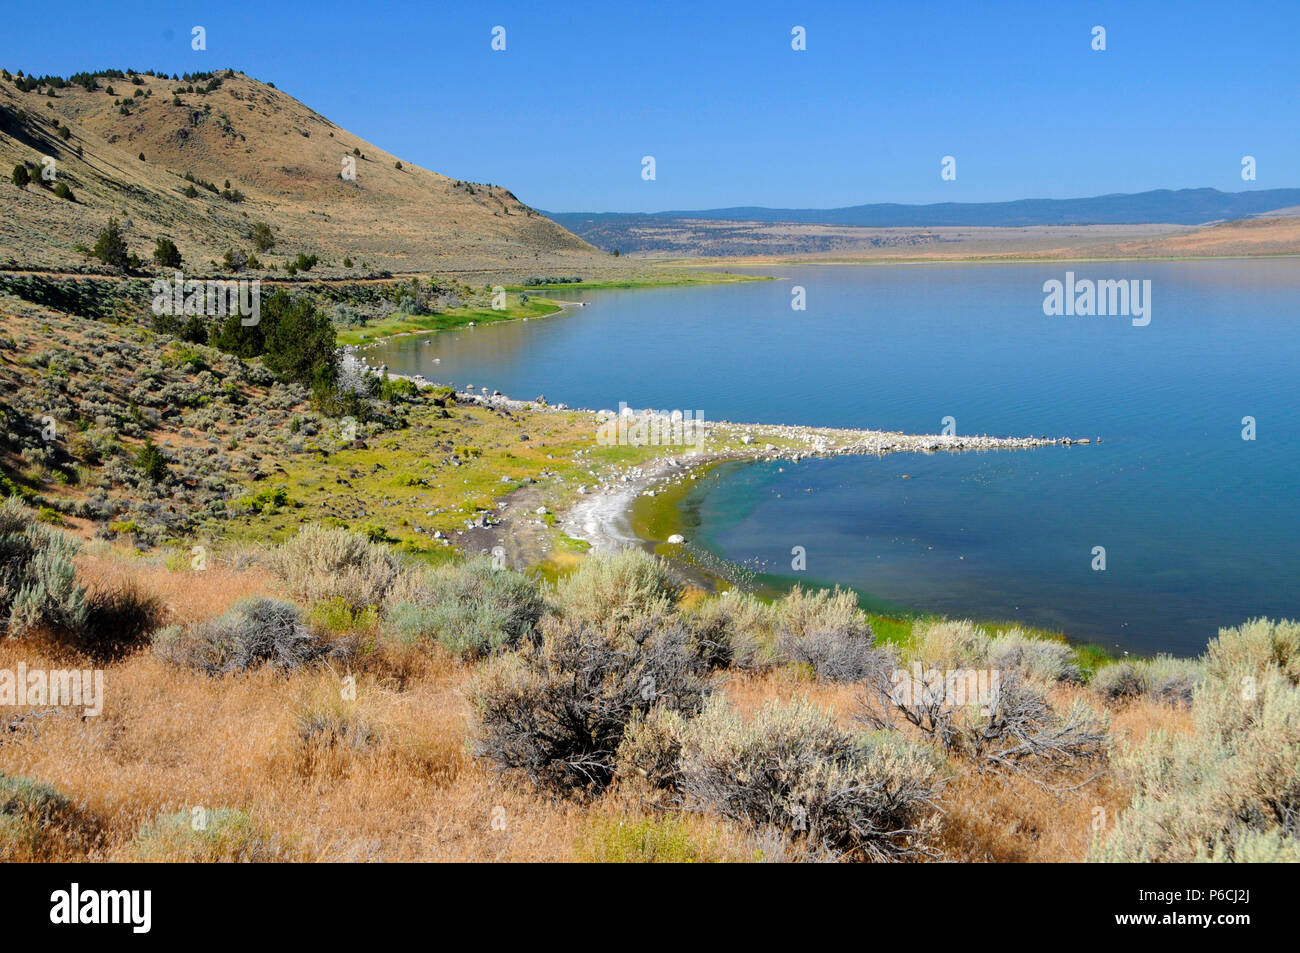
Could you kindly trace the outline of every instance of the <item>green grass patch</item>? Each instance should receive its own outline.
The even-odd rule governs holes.
[[[506,291],[529,292],[537,290],[578,290],[637,289],[731,283],[776,280],[770,276],[745,275],[720,272],[700,272],[691,274],[675,274],[659,276],[650,276],[622,279],[573,282],[541,283],[534,285],[506,285]]]
[[[475,307],[463,307],[427,315],[407,315],[399,312],[387,319],[352,328],[336,330],[336,339],[339,345],[355,345],[403,334],[438,331],[465,327],[472,323],[476,325],[528,318],[540,318],[561,311],[561,305],[546,298],[532,297],[525,303],[520,303],[516,294],[513,300],[507,297],[507,308],[500,310]]]

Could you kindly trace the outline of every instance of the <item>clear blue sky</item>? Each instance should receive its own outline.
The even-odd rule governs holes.
[[[505,185],[530,205],[554,211],[636,211],[744,205],[827,207],[875,202],[983,201],[1208,186],[1228,190],[1300,186],[1300,1],[1062,2],[751,2],[411,3],[137,2],[50,8],[18,3],[0,35],[0,66],[42,74],[114,67],[184,72],[232,66],[290,93],[332,120],[390,152],[453,177]],[[1242,182],[1239,163],[1247,153],[1258,160],[1258,181]],[[642,181],[640,160],[647,153],[657,158],[657,181]],[[207,28],[207,52],[190,50],[191,26]],[[807,27],[807,52],[791,51],[791,27]],[[957,157],[957,181],[940,181],[940,159]],[[506,27],[506,52],[491,51],[491,28]],[[1095,24],[1107,29],[1107,51],[1090,49]]]

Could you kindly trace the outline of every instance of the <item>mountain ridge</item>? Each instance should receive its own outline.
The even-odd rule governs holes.
[[[873,203],[824,209],[742,206],[697,210],[669,210],[657,212],[541,212],[570,230],[587,222],[609,224],[619,221],[678,219],[689,220],[834,225],[879,228],[912,227],[1026,227],[1051,225],[1204,224],[1247,217],[1300,204],[1300,189],[1277,189],[1224,192],[1211,188],[1150,190],[1138,193],[1111,193],[1097,196],[1061,199],[1031,198],[999,202],[971,203],[948,202],[923,204]]]

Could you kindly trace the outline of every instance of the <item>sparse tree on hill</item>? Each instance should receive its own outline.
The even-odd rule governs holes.
[[[253,227],[251,237],[253,244],[257,251],[265,252],[275,248],[276,240],[272,228],[266,222],[256,222]]]
[[[165,237],[159,237],[156,241],[156,247],[153,253],[153,259],[155,263],[163,267],[176,268],[180,267],[182,263],[182,256],[173,241]]]
[[[21,163],[14,166],[11,178],[14,184],[20,188],[26,188],[30,181],[30,175],[25,165]]]
[[[94,256],[104,263],[122,270],[128,270],[130,263],[130,258],[126,243],[116,220],[111,218],[107,227],[100,232],[92,252]]]
[[[228,271],[237,272],[242,272],[247,268],[248,262],[247,255],[240,250],[236,249],[227,249],[223,257],[223,264]]]
[[[151,438],[146,438],[145,442],[140,448],[136,456],[136,468],[149,480],[154,483],[159,483],[166,479],[168,472],[166,459],[163,453],[153,442]]]

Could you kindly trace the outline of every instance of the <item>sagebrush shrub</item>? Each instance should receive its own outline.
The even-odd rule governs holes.
[[[986,659],[988,667],[1006,672],[1017,672],[1029,679],[1049,683],[1066,681],[1077,682],[1081,680],[1081,673],[1070,646],[1064,642],[1030,636],[1019,628],[1012,628],[993,637],[987,644]]]
[[[772,830],[830,856],[874,861],[897,860],[934,853],[930,843],[939,823],[935,801],[942,782],[940,762],[932,752],[890,733],[851,732],[840,727],[829,713],[805,700],[770,702],[750,720],[739,718],[721,698],[713,698],[698,717],[686,721],[656,712],[629,735],[619,764],[635,769],[636,753],[663,752],[663,744],[645,745],[647,731],[665,737],[676,735],[680,751],[671,785],[686,808],[713,812],[760,829]]]
[[[1210,642],[1205,653],[1206,675],[1221,679],[1228,673],[1242,666],[1257,673],[1273,667],[1292,684],[1300,683],[1300,622],[1289,620],[1275,621],[1259,617],[1238,627],[1221,629],[1217,638]]]
[[[1118,759],[1119,772],[1136,788],[1130,806],[1118,816],[1107,836],[1098,840],[1091,853],[1092,860],[1130,862],[1242,861],[1296,857],[1300,834],[1300,689],[1285,676],[1279,665],[1255,670],[1253,654],[1247,652],[1233,670],[1215,666],[1195,691],[1192,708],[1193,732],[1181,736],[1158,730]]]
[[[706,693],[705,665],[688,630],[679,623],[640,624],[633,633],[571,619],[549,620],[543,625],[541,643],[526,645],[515,655],[501,657],[475,683],[470,693],[477,720],[476,753],[494,761],[500,769],[520,772],[540,787],[562,792],[600,791],[612,780],[617,750],[629,721],[657,706],[692,714],[700,709]]]
[[[703,656],[710,665],[719,668],[733,667],[750,670],[766,668],[773,661],[772,636],[775,614],[769,605],[747,593],[732,591],[720,597],[703,600],[687,618],[698,642]]]
[[[816,629],[798,638],[786,634],[779,644],[781,655],[787,661],[809,665],[819,680],[837,682],[853,682],[865,679],[876,673],[891,671],[897,666],[896,655],[887,648],[873,646],[873,635],[861,636],[834,629]]]
[[[870,641],[872,637],[870,625],[858,606],[856,598],[852,592],[836,587],[832,590],[808,590],[797,584],[786,596],[774,604],[778,629],[783,633],[797,639],[821,631],[836,631],[851,637],[862,637]]]
[[[918,623],[914,626],[912,643],[903,658],[909,662],[916,660],[925,662],[942,663],[946,667],[980,666],[987,659],[990,639],[986,631],[969,620],[955,620],[943,619]]]
[[[858,681],[883,666],[892,667],[892,654],[874,647],[874,634],[852,593],[837,587],[832,591],[807,591],[797,584],[789,594],[774,606],[777,619],[777,652],[781,661],[806,664],[811,667],[818,679],[843,682]]]
[[[1089,683],[1090,689],[1112,704],[1128,702],[1141,698],[1187,707],[1191,704],[1196,686],[1203,676],[1203,664],[1197,660],[1181,659],[1166,655],[1158,655],[1153,660],[1122,659],[1099,668]]]
[[[673,709],[654,709],[647,715],[637,712],[629,722],[617,752],[615,772],[618,777],[626,779],[640,778],[656,798],[657,792],[680,793],[680,761],[686,730],[686,719],[681,712]]]
[[[639,549],[629,548],[610,556],[594,554],[584,559],[574,573],[560,581],[557,590],[560,604],[565,617],[599,625],[623,623],[640,614],[666,610],[676,604],[682,594],[682,586],[666,563]]]
[[[87,848],[95,833],[95,825],[65,796],[50,785],[24,777],[6,775],[0,771],[0,862],[23,862],[46,861]]]
[[[117,659],[149,643],[152,635],[161,625],[166,611],[161,599],[133,582],[127,582],[118,586],[92,590],[86,598],[86,615],[84,623],[74,640],[74,645],[93,658],[102,661]]]
[[[399,555],[384,545],[371,542],[363,536],[341,529],[310,525],[301,529],[298,535],[281,544],[273,553],[270,563],[273,570],[283,581],[291,594],[307,604],[328,602],[336,598],[342,599],[354,612],[382,605],[388,592],[404,568]]]
[[[293,670],[341,651],[344,647],[330,645],[319,638],[304,624],[301,611],[292,603],[260,596],[241,600],[219,617],[194,624],[185,629],[173,625],[155,635],[155,645],[159,654],[171,661],[213,675],[244,671],[266,664],[284,670]]]
[[[73,560],[79,547],[73,539],[38,522],[34,514],[12,496],[0,503],[0,617],[9,635],[16,636],[40,627],[52,628],[68,632],[78,632],[84,627],[87,611],[84,589],[77,583]]]
[[[409,643],[425,639],[436,641],[455,654],[464,657],[476,657],[515,647],[532,638],[536,627],[546,608],[545,600],[535,585],[524,575],[509,569],[496,568],[489,557],[478,557],[460,564],[449,563],[404,576],[389,594],[388,622],[399,638]]]
[[[1050,705],[1043,685],[1014,670],[999,673],[995,684],[989,672],[982,687],[976,669],[952,670],[937,664],[927,667],[920,680],[907,672],[869,677],[857,718],[872,729],[893,729],[909,723],[946,753],[969,760],[981,771],[988,768],[1020,773],[1042,783],[1048,778],[1106,761],[1110,744],[1108,721],[1078,699],[1062,712]],[[931,682],[925,677],[933,673],[939,676]]]
[[[141,826],[136,835],[135,850],[137,859],[147,862],[225,863],[254,863],[304,859],[292,841],[280,838],[246,812],[227,808],[216,808],[197,815],[189,810],[168,814],[161,814]]]

